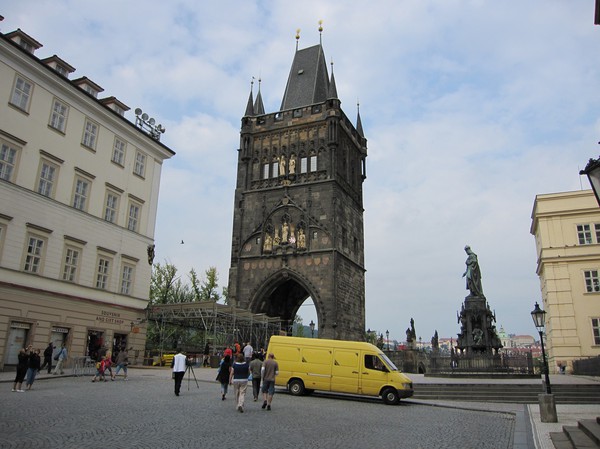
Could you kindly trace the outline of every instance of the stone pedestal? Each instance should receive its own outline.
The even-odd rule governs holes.
[[[556,408],[555,399],[553,394],[539,394],[538,396],[541,422],[546,423],[557,423],[558,421],[557,413]]]

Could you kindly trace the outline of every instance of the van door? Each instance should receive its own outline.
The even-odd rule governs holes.
[[[331,391],[357,394],[359,390],[359,364],[360,360],[358,350],[335,349],[334,353],[332,370]]]
[[[378,396],[382,386],[388,384],[388,371],[383,362],[376,354],[364,352],[363,351],[361,360],[360,381],[360,394]]]

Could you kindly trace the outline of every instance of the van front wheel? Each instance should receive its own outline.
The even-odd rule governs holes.
[[[400,399],[397,390],[393,388],[388,388],[384,390],[382,394],[382,398],[385,404],[390,405],[394,405],[398,404]]]
[[[304,385],[302,381],[298,379],[295,379],[290,381],[288,388],[290,393],[295,396],[299,396],[304,395],[305,391],[305,389]]]

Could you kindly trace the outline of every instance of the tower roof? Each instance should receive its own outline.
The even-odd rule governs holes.
[[[283,98],[281,106],[281,110],[293,109],[325,101],[329,95],[329,80],[324,53],[321,44],[296,51]]]

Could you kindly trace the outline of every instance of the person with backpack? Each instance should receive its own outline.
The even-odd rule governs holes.
[[[91,382],[102,381],[106,381],[104,374],[105,370],[105,363],[106,357],[102,356],[100,360],[101,361],[96,362],[96,373],[93,378]]]
[[[220,382],[221,386],[222,400],[224,401],[226,399],[226,395],[228,391],[228,387],[230,379],[231,355],[225,355],[222,360],[221,359],[216,379],[216,380]]]
[[[64,374],[63,366],[66,361],[68,357],[68,352],[66,348],[64,343],[62,343],[61,349],[57,355],[55,355],[54,359],[58,361],[58,362],[53,372],[53,375],[62,374]]]

